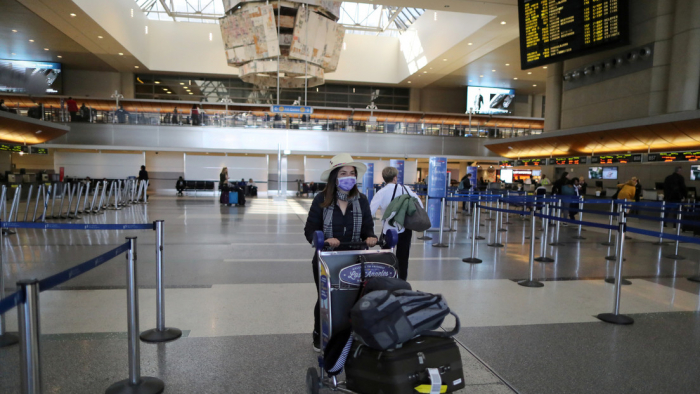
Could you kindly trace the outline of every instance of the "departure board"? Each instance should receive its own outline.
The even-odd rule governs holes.
[[[549,159],[549,164],[552,165],[572,165],[587,164],[587,157],[570,157],[566,158],[555,158]]]
[[[620,155],[597,156],[591,157],[591,164],[613,164],[617,163],[621,164],[636,163],[642,163],[642,154],[622,154]]]
[[[533,159],[524,159],[520,160],[519,165],[528,167],[529,166],[540,166],[546,164],[546,159],[542,159],[537,158]]]
[[[521,59],[522,70],[552,63],[627,44],[629,43],[628,22],[628,0],[518,0],[520,29]]]
[[[700,152],[695,152],[690,151],[686,152],[676,152],[654,153],[648,153],[648,162],[679,162],[681,161],[694,162],[700,161]]]

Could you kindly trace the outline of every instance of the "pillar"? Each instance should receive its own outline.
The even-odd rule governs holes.
[[[560,130],[561,126],[561,114],[563,87],[563,62],[558,62],[548,66],[548,71],[546,91],[545,114],[544,132]]]

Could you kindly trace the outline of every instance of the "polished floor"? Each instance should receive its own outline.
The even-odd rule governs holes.
[[[590,228],[583,232],[585,240],[575,240],[576,226],[562,227],[559,236],[562,246],[546,248],[555,263],[535,265],[534,276],[546,285],[541,288],[523,288],[514,281],[528,277],[529,223],[512,214],[506,232],[499,232],[504,248],[487,247],[488,240],[478,242],[477,255],[485,262],[473,266],[460,261],[471,253],[470,218],[459,215],[453,223],[457,231],[444,233],[445,249],[414,238],[408,278],[415,289],[441,293],[461,318],[463,329],[457,338],[461,344],[467,387],[463,393],[580,393],[625,392],[672,393],[696,392],[700,379],[696,372],[700,363],[694,357],[700,347],[700,285],[685,279],[698,271],[698,248],[681,243],[680,252],[688,259],[672,260],[673,245],[657,246],[650,237],[632,236],[625,244],[624,276],[633,283],[622,288],[621,311],[636,318],[635,325],[622,327],[599,322],[594,315],[613,310],[613,286],[601,280],[613,274],[614,262],[604,259],[615,252],[600,243],[608,239],[606,231]],[[184,338],[163,345],[141,344],[143,374],[164,379],[167,393],[304,393],[305,370],[317,363],[310,344],[314,290],[310,261],[313,251],[302,234],[310,199],[291,199],[279,203],[267,198],[251,199],[247,208],[221,207],[215,198],[154,196],[149,203],[80,219],[96,223],[140,223],[165,219],[166,324],[184,330]],[[44,390],[53,393],[98,393],[127,376],[125,264],[123,256],[40,296]],[[155,239],[152,231],[104,231],[20,230],[3,238],[5,286],[9,293],[18,279],[47,277],[117,246],[128,236],[137,236],[141,330],[155,326]],[[19,393],[18,348],[0,348],[0,393]],[[495,228],[484,214],[480,231],[486,238]],[[15,310],[5,316],[10,330],[17,330]],[[635,225],[651,229],[655,225],[640,222]],[[586,220],[605,221],[605,217],[590,217]],[[540,239],[536,242],[536,257],[540,254]]]

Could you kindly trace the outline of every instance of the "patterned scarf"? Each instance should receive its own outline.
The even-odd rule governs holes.
[[[360,242],[361,240],[362,213],[359,201],[359,196],[351,197],[347,194],[337,192],[337,198],[342,201],[347,201],[352,204],[353,214],[353,233],[351,243]],[[324,223],[324,235],[326,239],[333,238],[333,215],[336,204],[335,202],[324,209],[323,217]]]

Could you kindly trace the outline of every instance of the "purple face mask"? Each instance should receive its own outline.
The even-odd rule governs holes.
[[[338,178],[338,187],[342,190],[348,192],[356,185],[356,177],[350,176],[348,177]]]

